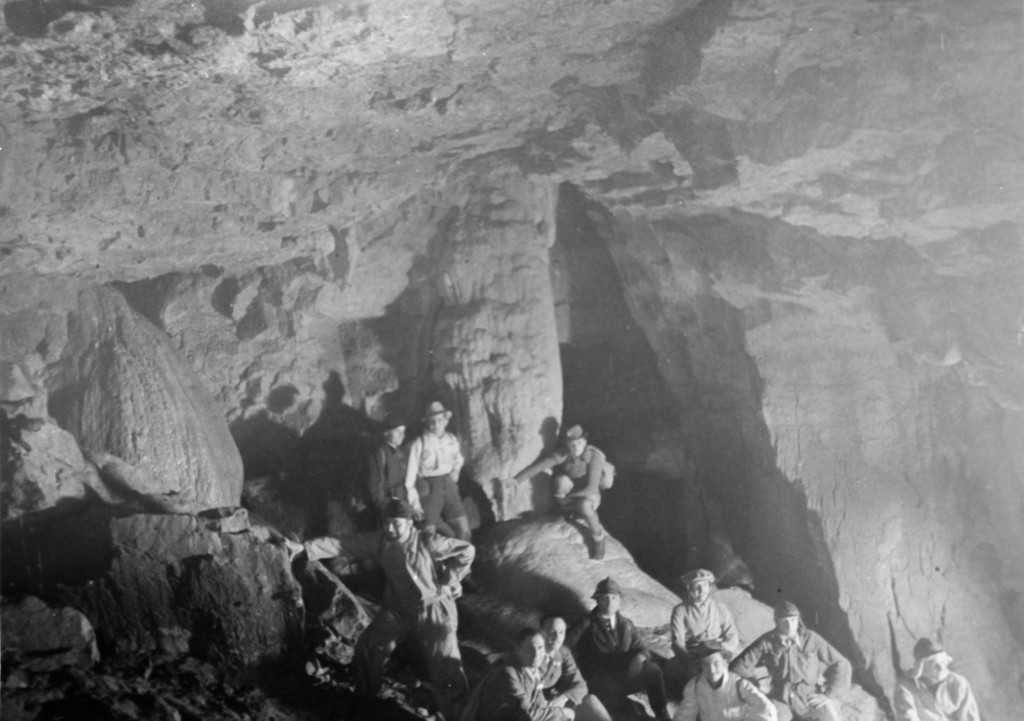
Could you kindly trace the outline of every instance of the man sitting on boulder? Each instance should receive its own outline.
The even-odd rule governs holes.
[[[597,586],[593,597],[597,604],[591,613],[578,620],[568,631],[566,643],[572,648],[587,681],[605,705],[613,710],[621,706],[627,694],[645,689],[652,709],[658,719],[667,718],[667,706],[661,669],[653,660],[631,621],[619,613],[622,590],[612,578],[605,578]]]
[[[586,435],[581,426],[573,425],[566,431],[563,443],[514,476],[513,480],[520,482],[531,478],[540,472],[552,470],[555,500],[564,515],[581,517],[590,532],[592,545],[591,555],[595,559],[603,559],[606,549],[606,534],[597,514],[601,499],[601,488],[602,476],[612,472],[603,452],[588,443]]]
[[[572,653],[564,644],[567,631],[566,622],[560,616],[548,615],[541,619],[541,628],[545,637],[546,657],[541,666],[541,679],[545,696],[553,706],[575,708],[577,721],[611,721],[611,717],[599,699],[589,692],[586,682],[579,670]]]
[[[355,652],[356,689],[361,694],[375,698],[383,684],[383,667],[399,642],[411,635],[421,648],[442,715],[447,719],[453,719],[452,704],[464,697],[467,690],[457,639],[457,613],[455,600],[461,593],[460,581],[468,572],[476,551],[470,543],[433,534],[422,533],[413,526],[413,510],[407,502],[393,499],[386,504],[383,512],[385,527],[378,558],[387,582],[381,610],[357,640]]]
[[[722,650],[705,647],[697,653],[697,659],[700,669],[699,675],[688,682],[683,697],[683,702],[675,714],[674,721],[729,721],[740,719],[747,721],[777,721],[777,710],[769,699],[749,682],[729,670],[726,655]]]
[[[471,538],[468,518],[458,490],[458,480],[464,461],[458,438],[445,430],[453,414],[437,401],[430,403],[423,419],[425,430],[423,434],[414,440],[410,448],[405,483],[411,504],[423,512],[425,530],[450,527],[457,538],[467,541]]]
[[[759,667],[768,673],[766,694],[776,705],[779,721],[840,721],[840,705],[838,699],[850,688],[852,670],[849,661],[820,636],[803,625],[799,609],[791,602],[781,601],[775,609],[776,628],[762,635],[742,652],[732,663],[732,670],[740,676],[752,681],[757,678]]]
[[[941,646],[926,638],[921,638],[915,645],[913,651],[915,662],[913,670],[898,681],[894,698],[895,721],[979,721],[980,713],[971,686],[964,677],[948,669],[952,659]]]
[[[701,673],[700,657],[705,649],[721,650],[728,663],[740,650],[740,638],[731,613],[725,605],[711,598],[712,587],[715,582],[714,574],[705,569],[694,569],[683,576],[686,593],[684,601],[674,607],[671,616],[672,648],[675,656],[665,667],[666,684],[676,697],[690,681]]]
[[[542,681],[542,665],[546,655],[544,635],[539,629],[527,628],[519,632],[514,656],[500,662],[487,673],[479,687],[475,689],[466,709],[460,717],[461,721],[574,721],[575,711],[563,705],[553,705],[544,697]]]

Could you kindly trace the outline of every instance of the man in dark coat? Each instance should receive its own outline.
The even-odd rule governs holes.
[[[650,653],[640,638],[633,623],[619,612],[622,590],[612,578],[606,578],[599,583],[593,595],[596,605],[592,612],[578,620],[568,631],[566,641],[572,650],[589,685],[609,709],[621,707],[625,695],[645,689],[652,709],[659,720],[668,717],[665,691],[661,669],[651,658]]]

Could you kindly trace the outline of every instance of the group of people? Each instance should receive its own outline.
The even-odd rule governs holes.
[[[596,585],[593,611],[570,623],[554,614],[542,617],[539,627],[520,630],[512,653],[491,667],[472,691],[463,670],[457,637],[458,617],[456,602],[476,554],[456,483],[464,461],[456,438],[445,429],[452,414],[437,402],[427,409],[424,433],[403,452],[404,425],[387,422],[383,441],[371,460],[370,493],[380,517],[383,532],[378,557],[388,585],[379,612],[357,640],[354,661],[357,693],[376,698],[383,684],[385,664],[399,643],[408,638],[419,645],[440,712],[447,721],[609,721],[629,704],[628,696],[643,690],[656,719],[669,719],[668,697],[683,697],[674,714],[675,721],[792,721],[840,721],[840,699],[851,686],[851,663],[822,637],[804,625],[799,608],[789,601],[779,601],[774,610],[775,627],[744,648],[730,610],[712,596],[714,574],[701,568],[684,575],[685,595],[671,613],[672,657],[663,664],[649,651],[631,620],[619,612],[623,591],[611,577]],[[949,670],[950,656],[937,644],[922,638],[914,648],[915,669],[899,681],[894,706],[898,721],[980,721],[977,705],[967,680]],[[555,495],[562,510],[583,519],[592,539],[594,557],[602,556],[605,533],[596,516],[606,459],[588,443],[582,429],[575,425],[567,431],[565,443],[516,476],[521,481],[543,470],[554,470]],[[343,550],[337,539],[318,539],[301,547],[313,560],[338,555]],[[436,532],[443,523],[450,535]]]

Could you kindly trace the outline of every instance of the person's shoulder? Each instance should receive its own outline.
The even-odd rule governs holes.
[[[585,454],[589,454],[589,459],[600,460],[605,460],[605,453],[595,446],[588,444],[584,452]]]
[[[618,621],[619,623],[633,631],[635,631],[635,625],[633,621],[628,617],[619,612],[618,615]]]

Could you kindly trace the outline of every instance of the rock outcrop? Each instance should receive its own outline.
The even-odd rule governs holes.
[[[29,596],[17,601],[5,601],[0,608],[0,629],[4,642],[2,653],[5,666],[15,665],[24,670],[32,672],[52,671],[68,665],[89,669],[99,658],[95,633],[92,626],[83,614],[72,608],[52,608],[36,597]]]
[[[15,528],[4,527],[3,581],[6,594],[34,589],[46,599],[67,604],[83,612],[95,628],[101,650],[127,658],[158,651],[172,655],[189,654],[203,658],[222,659],[236,667],[255,670],[280,662],[286,654],[300,650],[303,612],[301,589],[294,578],[286,549],[263,541],[251,531],[243,509],[227,516],[155,515],[142,514],[119,516],[94,510],[81,515]]]

